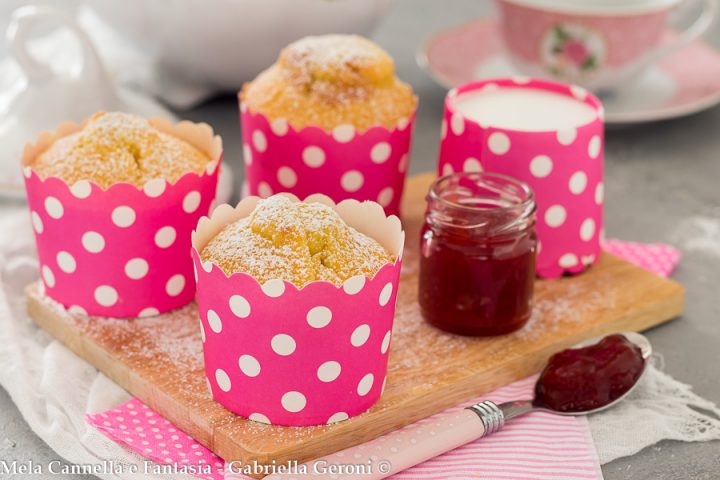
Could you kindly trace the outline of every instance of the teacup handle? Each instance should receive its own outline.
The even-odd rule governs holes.
[[[717,0],[702,0],[702,10],[698,18],[686,29],[681,33],[679,37],[672,42],[658,47],[649,54],[643,63],[643,67],[650,65],[658,61],[662,58],[696,40],[704,34],[713,24],[718,12],[718,5]]]
[[[82,47],[82,67],[79,79],[95,83],[94,88],[105,88],[108,94],[113,91],[108,76],[93,44],[84,30],[80,28],[73,18],[56,9],[49,7],[26,6],[18,9],[13,13],[11,22],[6,34],[6,38],[10,47],[10,53],[21,67],[31,84],[45,81],[55,78],[56,75],[48,64],[38,61],[30,52],[28,48],[31,31],[40,25],[54,25],[68,28],[78,39]]]

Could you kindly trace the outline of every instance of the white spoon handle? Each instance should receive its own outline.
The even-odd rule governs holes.
[[[307,474],[291,473],[266,477],[274,480],[287,479],[298,476],[304,480],[315,479],[347,480],[352,479],[376,480],[385,478],[496,431],[503,427],[504,420],[502,412],[493,402],[482,402],[469,408],[445,414],[407,426],[371,441],[304,464]],[[367,465],[366,471],[353,473],[342,473],[324,470],[332,465]]]

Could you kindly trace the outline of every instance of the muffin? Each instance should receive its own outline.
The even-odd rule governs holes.
[[[99,112],[88,119],[81,130],[59,139],[30,163],[30,167],[43,178],[50,176],[57,177],[71,185],[80,180],[90,181],[105,189],[115,183],[124,182],[140,187],[151,180],[159,178],[165,179],[172,183],[188,172],[200,174],[211,160],[208,155],[186,141],[158,130],[142,117],[120,112]]]
[[[283,49],[276,63],[245,85],[239,94],[241,106],[244,156],[249,193],[265,198],[279,192],[289,192],[301,198],[320,192],[337,202],[347,199],[370,200],[381,204],[389,214],[398,214],[408,164],[412,127],[417,100],[410,86],[396,77],[392,58],[376,44],[362,37],[350,35],[328,35],[303,38]]]
[[[42,282],[46,295],[74,313],[117,318],[130,318],[156,315],[185,305],[193,299],[195,290],[192,261],[187,254],[191,247],[191,233],[201,216],[208,214],[215,197],[222,145],[208,125],[183,122],[174,125],[159,119],[148,120],[126,113],[98,113],[79,125],[69,122],[61,124],[55,133],[42,133],[35,143],[27,146],[22,159],[31,218],[36,240]]]
[[[301,288],[311,281],[322,280],[339,285],[355,275],[362,275],[372,278],[382,266],[395,261],[392,257],[379,243],[345,224],[336,211],[324,204],[294,202],[284,195],[276,195],[260,201],[250,216],[238,220],[228,225],[208,243],[201,253],[202,261],[216,263],[228,276],[239,271],[253,276],[261,284],[273,279],[284,279]]]
[[[363,412],[376,402],[384,388],[400,272],[404,236],[399,218],[386,215],[378,203],[347,200],[336,205],[325,196],[315,195],[302,202],[286,193],[263,199],[246,197],[234,209],[228,205],[220,205],[210,217],[201,219],[192,237],[193,254],[197,275],[197,300],[203,346],[205,372],[213,398],[232,412],[258,422],[297,426],[336,423]]]
[[[340,125],[353,125],[359,132],[380,125],[392,130],[400,119],[408,119],[416,108],[417,100],[410,86],[396,77],[392,58],[376,44],[365,38],[353,35],[324,35],[304,38],[289,45],[281,52],[276,64],[264,71],[253,81],[245,85],[241,93],[241,99],[252,111],[262,113],[272,121],[281,118],[297,129],[313,124],[329,131]]]

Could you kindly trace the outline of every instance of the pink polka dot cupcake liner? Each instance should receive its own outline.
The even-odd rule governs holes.
[[[601,250],[600,242],[603,231],[603,106],[597,98],[580,87],[535,79],[519,78],[515,79],[493,79],[471,83],[450,91],[446,97],[444,117],[442,122],[438,174],[443,175],[461,171],[472,172],[484,170],[512,176],[529,184],[534,191],[538,207],[536,228],[538,239],[537,274],[542,277],[553,278],[568,273],[579,273],[597,261]],[[482,125],[455,111],[453,100],[458,94],[485,89],[500,88],[530,88],[548,91],[576,99],[592,107],[597,113],[595,120],[575,128],[537,132],[519,131]]]
[[[29,166],[37,155],[44,151],[57,139],[79,131],[80,125],[64,122],[55,133],[44,132],[35,143],[26,147],[23,157],[25,183],[32,225],[35,235],[42,282],[46,295],[73,312],[105,317],[124,318],[152,316],[178,308],[193,300],[195,289],[191,256],[191,234],[201,216],[208,214],[215,197],[219,166],[222,154],[222,141],[208,125],[183,122],[173,125],[162,119],[153,119],[149,122],[161,131],[184,139],[206,153],[213,159],[202,174],[187,173],[173,183],[163,179],[153,179],[140,188],[128,183],[116,183],[105,189],[92,182],[82,180],[70,186],[58,177],[42,178]]]
[[[193,257],[197,274],[197,298],[208,386],[215,400],[234,413],[258,422],[291,426],[322,425],[341,421],[366,411],[377,401],[384,389],[398,287],[404,236],[399,219],[394,216],[387,217],[379,204],[346,200],[336,205],[324,194],[307,197],[307,202],[321,202],[335,208],[347,224],[376,240],[395,256],[396,262],[383,266],[373,278],[360,275],[349,279],[339,286],[326,281],[316,281],[299,288],[287,281],[276,279],[261,284],[249,274],[235,273],[228,277],[216,264],[201,261],[199,252],[224,226],[250,214],[260,198],[252,196],[242,200],[234,209],[228,205],[220,205],[210,218],[202,218],[193,237]]]
[[[279,192],[288,192],[303,198],[316,193],[322,193],[337,202],[347,199],[366,200],[377,202],[383,206],[388,214],[398,215],[409,161],[412,131],[415,115],[400,120],[393,130],[377,126],[360,133],[351,125],[339,125],[330,132],[316,126],[307,126],[297,130],[284,119],[270,120],[262,114],[251,112],[242,102],[240,106],[246,176],[249,194],[265,198]]]

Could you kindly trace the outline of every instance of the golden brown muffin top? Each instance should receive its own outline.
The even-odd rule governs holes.
[[[71,185],[80,180],[92,181],[104,189],[115,183],[126,182],[141,187],[150,180],[161,178],[173,182],[188,172],[201,173],[211,160],[209,156],[184,140],[160,131],[154,127],[144,118],[130,114],[115,112],[110,113],[100,112],[89,118],[80,131],[56,140],[50,147],[35,158],[30,165],[41,177],[56,176]]]
[[[410,87],[395,76],[393,60],[384,50],[369,40],[355,35],[326,35],[302,38],[283,49],[276,63],[242,88],[241,99],[252,111],[261,113],[273,120],[282,117],[297,129],[312,124],[329,131],[338,125],[349,124],[361,131],[377,125],[392,128],[403,118],[407,119],[415,109],[417,100]]]
[[[347,226],[335,210],[323,204],[294,202],[281,194],[259,201],[251,215],[225,226],[201,251],[201,259],[216,264],[228,275],[238,272],[244,272],[251,275],[262,284],[273,279],[287,280],[299,287],[316,280],[326,280],[338,285],[354,275],[374,276],[380,268],[395,260],[378,242]]]

